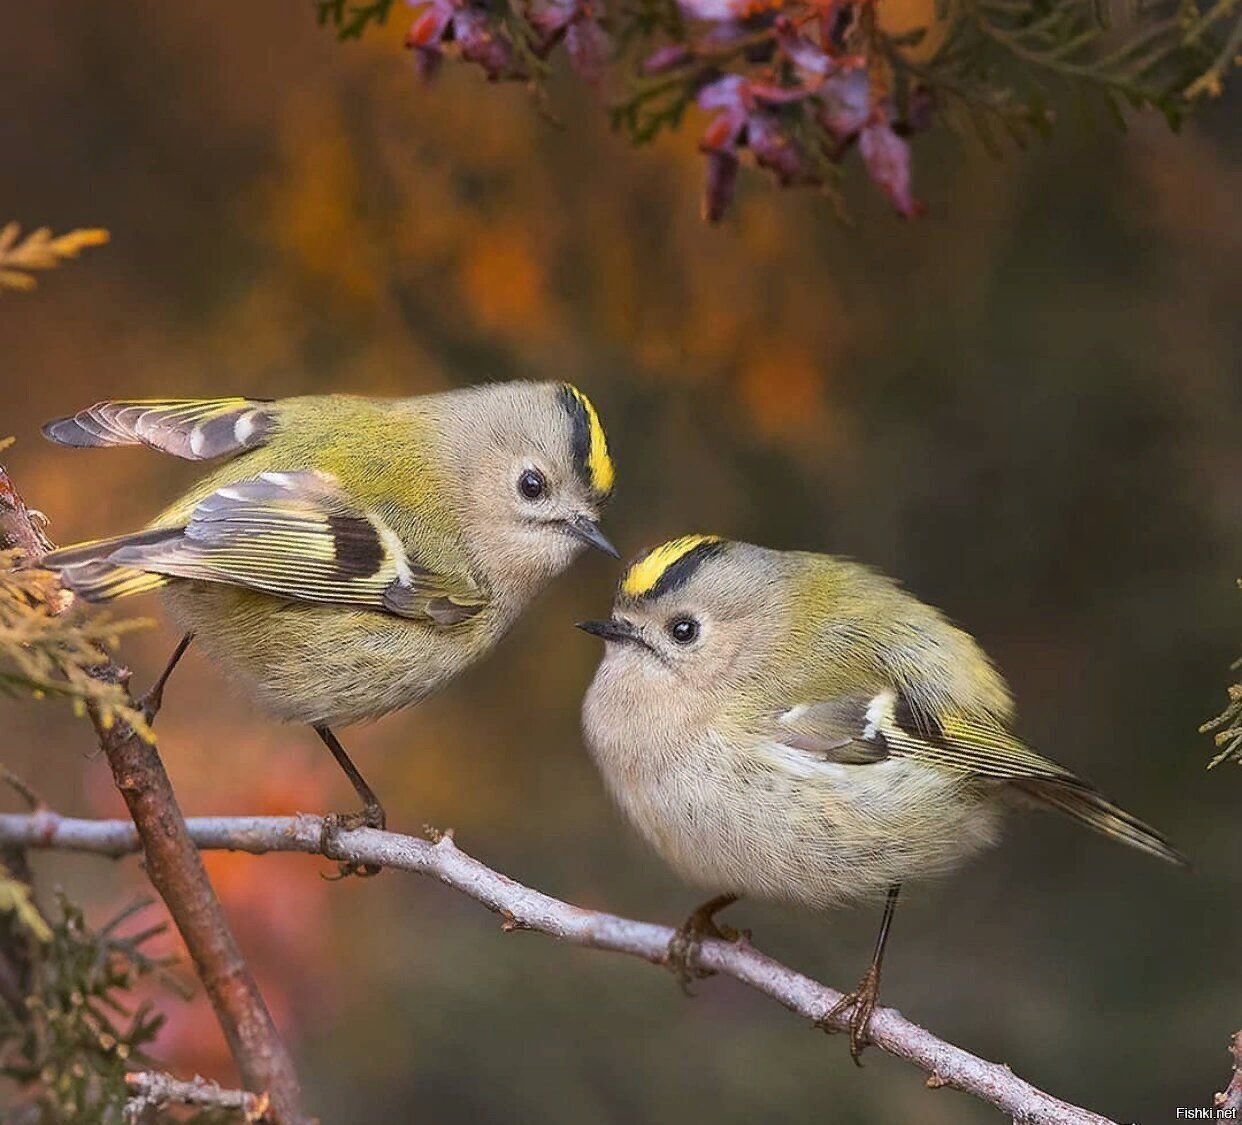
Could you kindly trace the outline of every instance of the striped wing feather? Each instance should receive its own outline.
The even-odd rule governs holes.
[[[44,435],[60,444],[79,447],[93,447],[142,444],[184,459],[198,461],[234,455],[262,445],[276,424],[275,406],[267,401],[232,397],[215,399],[119,400],[100,402],[73,415],[51,421],[43,427]]]
[[[1072,782],[1077,781],[1069,771],[1035,752],[996,724],[959,715],[930,718],[915,712],[905,695],[891,688],[872,694],[864,694],[828,701],[801,704],[786,711],[780,718],[784,742],[831,760],[849,764],[863,764],[891,758],[908,758],[939,767],[1002,780],[1036,778]]]
[[[992,721],[951,713],[931,717],[916,712],[905,695],[892,688],[874,694],[796,705],[778,717],[779,736],[784,743],[833,762],[864,767],[888,759],[906,759],[970,776],[1006,782],[1039,804],[1053,807],[1096,831],[1175,864],[1187,863],[1163,835],[1109,800],[1069,770],[1040,755]]]

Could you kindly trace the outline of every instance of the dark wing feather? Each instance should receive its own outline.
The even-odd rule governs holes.
[[[69,446],[90,447],[142,444],[187,460],[205,460],[234,455],[263,444],[276,424],[275,406],[267,401],[234,397],[203,400],[121,400],[100,402],[69,417],[52,420],[42,428],[49,440]]]
[[[1040,779],[1077,783],[1073,774],[1024,745],[994,722],[957,715],[932,717],[915,710],[904,693],[890,688],[874,693],[800,704],[784,712],[779,718],[782,742],[835,761],[850,764],[864,764],[891,758],[906,758],[969,774],[1005,780]]]
[[[779,716],[780,739],[783,743],[825,760],[845,764],[866,764],[880,761],[888,757],[889,753],[885,738],[869,724],[867,710],[872,701],[872,696],[860,695],[830,701],[796,705]]]

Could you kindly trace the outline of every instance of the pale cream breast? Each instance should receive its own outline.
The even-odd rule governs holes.
[[[988,792],[956,775],[908,761],[890,760],[864,765],[842,765],[773,741],[750,738],[692,722],[670,710],[667,695],[653,708],[650,687],[640,690],[626,673],[627,654],[622,650],[605,658],[587,695],[583,718],[588,744],[614,800],[648,842],[684,879],[714,891],[796,902],[818,908],[880,896],[893,883],[944,873],[997,839],[1001,809]]]

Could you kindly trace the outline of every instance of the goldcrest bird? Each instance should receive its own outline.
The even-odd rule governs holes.
[[[885,913],[871,966],[857,988],[828,1017],[850,1014],[851,1052],[857,1062],[878,992],[883,953],[900,886],[911,879],[944,873],[996,841],[1008,806],[1033,805],[1054,808],[1101,833],[1174,863],[1185,862],[1164,838],[1063,767],[1031,750],[1008,730],[1013,707],[1007,686],[974,639],[884,576],[852,561],[813,553],[777,551],[704,534],[665,543],[637,559],[623,575],[611,619],[579,624],[607,644],[583,706],[584,734],[611,794],[642,835],[682,877],[719,895],[692,914],[670,949],[670,963],[688,980],[688,958],[703,933],[717,934],[713,914],[745,894],[824,908],[886,895]]]
[[[50,440],[70,446],[145,445],[187,460],[225,462],[139,532],[60,549],[41,560],[81,597],[98,603],[159,588],[174,619],[271,714],[312,725],[343,767],[366,807],[360,822],[383,825],[383,810],[329,728],[379,717],[421,699],[491,650],[542,587],[589,545],[619,558],[596,522],[616,476],[600,418],[584,393],[567,384],[510,382],[392,401],[334,394],[267,401],[242,399],[104,402],[43,428]]]

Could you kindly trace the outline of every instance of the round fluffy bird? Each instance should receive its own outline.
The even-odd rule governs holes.
[[[614,489],[614,469],[601,421],[586,395],[568,384],[511,382],[396,400],[333,395],[266,401],[242,399],[103,402],[43,428],[50,440],[69,446],[143,445],[187,460],[224,462],[140,532],[59,549],[41,561],[84,599],[100,602],[160,588],[174,619],[271,713],[313,726],[346,771],[366,806],[364,823],[383,824],[383,812],[329,727],[378,717],[423,698],[490,650],[538,592],[588,545],[617,556],[598,526],[599,511]]]
[[[859,985],[824,1021],[850,1013],[851,1051],[857,1061],[877,998],[884,946],[902,883],[946,872],[996,841],[1007,807],[1033,805],[1057,809],[1096,831],[1166,860],[1184,862],[1163,836],[1111,802],[1072,772],[1035,752],[1009,732],[1013,703],[1004,681],[973,639],[885,576],[852,561],[814,553],[777,551],[702,534],[665,543],[637,559],[622,577],[611,619],[579,624],[606,642],[605,654],[584,701],[585,738],[614,799],[644,837],[682,877],[717,894],[686,921],[670,951],[670,962],[687,980],[695,943],[704,933],[718,934],[711,916],[745,894],[824,908],[886,895],[885,913],[871,966]]]

